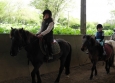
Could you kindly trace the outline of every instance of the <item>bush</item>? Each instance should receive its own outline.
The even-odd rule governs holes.
[[[61,26],[56,26],[54,29],[54,34],[63,35],[79,35],[80,33],[80,29],[73,29],[69,27],[70,28]]]
[[[69,21],[69,27],[70,27],[74,29],[80,29],[80,20],[76,18],[71,18]]]
[[[61,26],[67,26],[68,25],[67,18],[60,18],[59,17],[58,22]]]
[[[69,19],[62,17],[58,19],[58,23],[62,26],[68,27],[69,24],[69,28],[70,27],[74,29],[79,29],[80,27],[80,20],[76,18],[72,18],[72,17]]]
[[[33,25],[29,24],[25,25],[19,24],[1,24],[0,27],[0,33],[4,33],[2,34],[6,33],[5,34],[10,32],[11,28],[11,27],[16,28],[22,28],[23,26],[24,29],[29,31],[35,34],[39,31],[40,27],[40,26],[35,24]],[[60,25],[56,25],[53,31],[55,33],[53,34],[60,35],[80,35],[80,29],[74,29],[70,27],[65,27]],[[91,35],[95,35],[96,31],[96,29],[88,28],[86,32],[87,34]],[[105,35],[107,36],[112,34],[114,32],[111,30],[104,30]]]
[[[40,28],[40,26],[35,24],[34,25],[26,24],[28,25],[23,25],[19,23],[20,24],[1,24],[0,27],[0,33],[10,33],[11,27],[16,28],[24,28],[24,29],[29,31],[33,33],[37,33]]]
[[[91,22],[87,22],[86,27],[86,29],[93,29],[91,30],[96,29],[96,24]]]

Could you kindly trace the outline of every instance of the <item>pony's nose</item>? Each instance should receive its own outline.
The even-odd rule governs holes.
[[[84,48],[81,48],[81,51],[84,51]]]
[[[12,50],[11,52],[10,50],[10,55],[13,56]]]
[[[12,52],[10,50],[10,55],[13,56]]]

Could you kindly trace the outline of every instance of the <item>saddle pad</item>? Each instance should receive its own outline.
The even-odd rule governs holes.
[[[54,39],[52,45],[51,43],[52,47],[51,45],[52,49],[52,55],[56,55],[56,54],[60,53],[60,47],[57,41]],[[46,50],[47,50],[44,44],[42,38],[40,42],[39,41],[40,48],[43,54],[46,55],[47,55]]]
[[[57,41],[55,39],[52,44],[52,54],[55,55],[59,53],[60,53],[60,47]]]

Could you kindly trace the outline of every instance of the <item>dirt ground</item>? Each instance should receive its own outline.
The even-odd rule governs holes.
[[[63,71],[63,73],[60,80],[60,83],[115,83],[115,68],[111,68],[110,73],[111,74],[106,74],[105,68],[106,67],[102,66],[102,62],[101,62],[97,64],[98,75],[93,77],[93,80],[89,80],[90,72],[92,64],[89,64],[75,67],[71,68],[71,75],[70,73],[69,78],[66,77],[64,73]],[[49,73],[47,74],[41,75],[42,83],[54,83],[55,80],[58,73],[59,72],[51,72],[53,73]],[[31,77],[29,76],[27,77],[22,77],[10,80],[4,81],[5,82],[0,82],[1,83],[31,83]]]

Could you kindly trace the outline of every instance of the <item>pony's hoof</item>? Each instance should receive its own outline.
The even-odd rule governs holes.
[[[109,72],[111,71],[107,71],[107,74],[111,73]]]
[[[53,82],[56,83],[60,83],[58,82]]]
[[[33,82],[31,83],[35,83],[37,82]]]
[[[69,78],[71,76],[67,75],[66,78]]]
[[[92,80],[92,78],[89,78],[89,80]]]
[[[90,77],[89,80],[92,80],[92,77]]]
[[[97,74],[94,75],[97,76]]]
[[[109,72],[106,73],[109,74]]]

